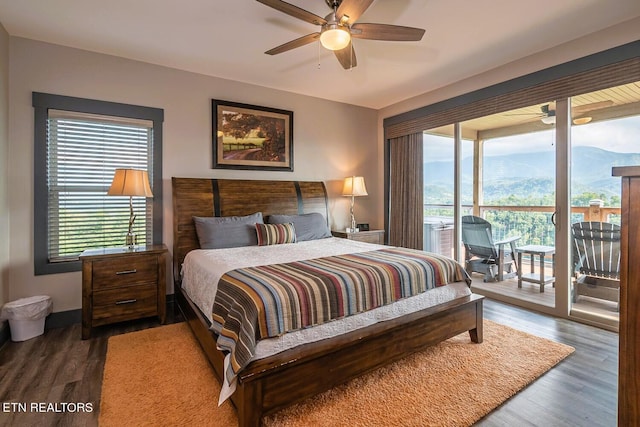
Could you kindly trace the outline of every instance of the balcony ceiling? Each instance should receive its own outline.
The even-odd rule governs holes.
[[[552,128],[553,124],[546,124],[541,121],[543,115],[542,108],[549,105],[551,109],[555,108],[552,100],[547,102],[526,107],[485,116],[462,122],[463,137],[470,139],[483,139],[528,133]],[[640,80],[633,83],[597,91],[572,97],[572,120],[588,117],[593,122],[636,115],[640,115]],[[448,136],[453,136],[453,126],[449,125],[429,130],[430,133]]]
[[[316,26],[281,13],[255,1],[190,0],[185,2],[162,0],[0,0],[0,21],[11,36],[27,38],[121,57],[336,101],[378,109],[406,99],[450,84],[640,16],[640,0],[539,0],[532,2],[505,0],[378,0],[358,19],[360,23],[373,22],[425,28],[427,32],[421,42],[386,42],[357,39],[354,44],[359,66],[346,72],[330,52],[320,48],[314,43],[274,56],[264,55],[265,51],[288,41],[316,31]],[[324,0],[288,0],[293,4],[321,16],[327,15],[329,10]],[[246,101],[249,97],[239,93],[235,101]],[[275,99],[271,104],[280,106]]]

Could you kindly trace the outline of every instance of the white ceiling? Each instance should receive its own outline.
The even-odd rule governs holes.
[[[391,42],[354,40],[359,65],[351,71],[344,70],[331,53],[313,43],[276,56],[264,55],[264,51],[317,30],[316,26],[294,18],[251,0],[0,0],[0,21],[11,36],[23,37],[142,61],[194,72],[377,109],[438,88],[636,17],[640,16],[640,0],[634,0],[376,0],[358,21],[390,24],[426,28],[426,33],[421,42]],[[324,0],[288,0],[292,4],[324,17],[330,11]]]

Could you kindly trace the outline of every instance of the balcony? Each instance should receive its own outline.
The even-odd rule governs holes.
[[[482,275],[475,273],[472,276],[472,281],[471,288],[473,292],[481,294],[499,294],[510,298],[528,301],[537,304],[544,306],[551,307],[555,306],[555,287],[547,285],[544,293],[539,293],[539,285],[531,283],[523,283],[522,288],[518,288],[518,282],[517,278],[507,279],[501,282],[484,282]],[[585,296],[581,296],[576,303],[572,303],[572,310],[586,313],[614,322],[619,321],[619,313],[615,302]]]
[[[516,246],[539,245],[555,246],[555,227],[552,222],[554,207],[550,206],[481,206],[478,210],[481,216],[491,222],[494,240],[499,240],[514,236],[522,236]],[[484,274],[472,273],[472,291],[489,296],[501,295],[509,299],[515,299],[549,307],[555,307],[556,288],[550,284],[544,286],[544,292],[540,292],[540,284],[525,282],[518,288],[518,277],[496,282],[484,282]],[[453,256],[454,242],[454,234],[453,207],[449,205],[425,205],[425,212],[438,213],[438,215],[425,216],[424,229],[424,250],[435,252],[448,256]],[[572,305],[572,311],[585,313],[590,316],[606,319],[608,323],[616,323],[619,318],[616,302],[582,295]],[[604,207],[595,199],[589,206],[572,206],[572,222],[591,221],[620,223],[620,207]],[[529,271],[532,259],[524,254],[521,267],[525,273]],[[545,260],[545,271],[552,272],[552,259],[549,255]],[[471,206],[463,206],[463,215],[470,214],[473,210]],[[537,259],[533,266],[535,274],[539,273],[539,264]],[[464,251],[460,257],[464,260]]]

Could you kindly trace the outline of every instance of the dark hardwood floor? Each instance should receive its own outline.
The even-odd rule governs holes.
[[[44,335],[20,343],[8,342],[0,350],[0,426],[23,427],[68,426],[89,427],[98,425],[98,418],[103,369],[106,355],[108,338],[114,335],[161,326],[156,317],[93,328],[91,339],[81,340],[81,324],[75,324],[69,327],[47,330]],[[59,403],[92,404],[92,412],[83,412],[73,408],[76,412],[65,411]],[[171,302],[167,309],[167,324],[184,321]],[[27,404],[26,412],[14,406],[9,412],[2,411],[7,402]],[[59,404],[42,408],[38,406],[36,411],[31,410],[32,403]]]
[[[575,352],[559,364],[495,410],[478,423],[479,426],[572,426],[617,426],[617,418],[618,334],[564,319],[559,319],[489,300],[485,300],[485,318],[498,322],[529,333],[569,345],[575,348]]]
[[[158,321],[145,320],[96,328],[90,340],[81,341],[81,325],[49,330],[42,336],[20,343],[7,343],[0,350],[0,426],[97,426],[102,377],[108,337],[117,334],[158,326]],[[618,334],[562,319],[557,319],[485,299],[485,318],[540,336],[574,346],[576,352],[479,422],[479,426],[616,426]],[[87,413],[62,411],[61,403],[91,403],[94,411]],[[183,321],[170,304],[166,323]],[[39,408],[48,412],[32,412],[31,403],[44,403]],[[20,412],[15,404],[27,404],[27,412]]]

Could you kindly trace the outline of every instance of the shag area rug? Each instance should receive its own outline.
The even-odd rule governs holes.
[[[484,343],[472,344],[467,332],[281,411],[266,417],[262,421],[265,426],[470,426],[540,376],[574,351],[571,347],[484,320]],[[206,358],[185,322],[111,337],[109,341],[103,379],[99,418],[100,426],[237,426],[235,410],[229,401],[218,408],[217,404],[220,387]]]

